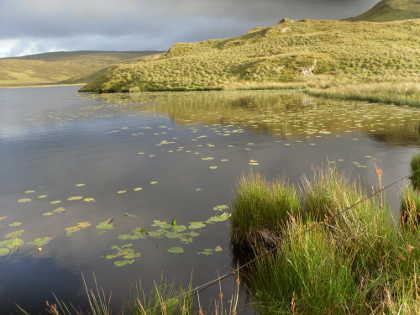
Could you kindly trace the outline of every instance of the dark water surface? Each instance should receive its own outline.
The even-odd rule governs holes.
[[[42,312],[44,300],[54,301],[52,292],[67,301],[83,305],[82,272],[91,286],[93,272],[106,292],[112,292],[113,307],[117,310],[127,301],[130,293],[140,281],[147,292],[162,276],[178,285],[186,285],[191,278],[194,285],[207,281],[228,270],[233,261],[229,246],[229,207],[238,178],[251,171],[258,171],[270,178],[282,177],[298,183],[304,175],[310,176],[314,167],[329,164],[362,182],[366,189],[376,184],[375,165],[383,169],[385,183],[409,173],[409,160],[420,148],[420,111],[412,108],[315,100],[299,94],[266,92],[169,94],[136,96],[121,95],[103,96],[79,95],[75,86],[25,89],[0,89],[0,247],[11,249],[10,254],[0,257],[0,314],[16,312],[15,303],[34,313]],[[400,185],[388,193],[387,197],[397,214]],[[216,298],[216,288],[202,293],[202,303]],[[229,279],[223,287],[227,296],[231,293],[233,284]]]

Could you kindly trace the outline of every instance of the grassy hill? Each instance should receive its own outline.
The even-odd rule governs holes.
[[[420,18],[420,0],[383,0],[373,7],[373,8],[361,15],[353,18],[350,20],[358,20],[381,21],[386,21],[406,19],[411,19]]]
[[[117,52],[107,51],[73,51],[71,52],[56,52],[39,54],[13,58],[4,58],[0,59],[0,86],[11,86],[34,85],[65,83],[73,83],[88,82],[96,77],[94,73],[113,64],[124,62],[135,62],[140,58],[157,52],[151,51]]]
[[[348,20],[284,20],[279,24],[269,27],[258,27],[239,37],[211,40],[194,43],[179,43],[170,48],[168,52],[154,59],[142,60],[136,63],[111,66],[95,80],[82,89],[82,91],[109,92],[129,91],[192,90],[274,88],[303,86],[308,87],[323,87],[372,82],[418,82],[420,78],[420,19],[379,22],[363,21],[361,15],[358,21]],[[398,4],[407,11],[417,6],[418,0],[384,0],[381,5]],[[378,15],[387,14],[387,10],[381,10],[376,7],[370,10]]]

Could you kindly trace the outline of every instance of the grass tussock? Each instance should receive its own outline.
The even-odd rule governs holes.
[[[278,181],[270,182],[266,181],[259,173],[248,177],[242,177],[240,181],[236,197],[233,203],[234,210],[231,220],[232,223],[231,234],[232,243],[237,244],[254,243],[258,237],[258,233],[268,231],[276,236],[279,236],[290,216],[298,214],[300,207],[298,196],[296,189],[287,183]]]
[[[314,96],[330,98],[342,100],[365,101],[367,102],[389,104],[401,105],[420,106],[420,83],[371,83],[373,84],[353,85],[333,88],[321,89],[312,89],[308,90],[309,94]]]
[[[418,279],[419,275],[420,243],[418,237],[418,227],[411,229],[402,229],[393,221],[391,213],[380,197],[357,203],[366,197],[359,185],[350,182],[334,170],[329,169],[324,171],[317,171],[312,179],[305,179],[299,194],[294,194],[295,200],[301,200],[301,205],[295,207],[296,211],[288,212],[283,203],[277,210],[274,201],[277,197],[270,194],[272,190],[271,183],[258,176],[258,189],[247,190],[255,185],[255,175],[242,179],[234,205],[233,219],[238,215],[239,220],[232,220],[232,230],[235,231],[233,243],[239,240],[248,241],[246,235],[238,236],[241,232],[247,233],[247,226],[258,227],[257,223],[253,226],[254,213],[258,213],[258,202],[262,199],[272,198],[266,204],[270,204],[270,213],[288,213],[287,220],[282,216],[278,224],[270,222],[279,236],[276,245],[277,249],[273,255],[262,255],[244,276],[259,311],[264,314],[286,314],[290,313],[307,314],[386,314],[402,312],[415,315],[420,305]],[[268,249],[262,244],[252,245],[254,256],[263,253]]]
[[[414,189],[420,190],[420,153],[412,158],[410,165],[411,167],[411,182]]]

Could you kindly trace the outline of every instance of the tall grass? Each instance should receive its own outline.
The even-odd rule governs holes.
[[[411,166],[411,182],[414,188],[415,189],[420,190],[420,154],[417,154],[417,155],[413,157],[410,164]]]
[[[269,223],[281,237],[277,239],[277,251],[272,255],[258,255],[267,251],[263,243],[256,244],[252,252],[259,257],[256,264],[248,270],[245,275],[247,284],[261,313],[338,314],[384,314],[403,311],[407,314],[415,314],[420,306],[418,281],[420,252],[420,241],[418,237],[418,228],[400,230],[398,225],[394,223],[387,205],[384,205],[379,197],[356,203],[367,198],[359,185],[346,179],[334,169],[318,170],[312,179],[305,179],[299,194],[293,198],[302,202],[299,211],[288,213],[288,219]],[[255,188],[255,175],[242,179],[237,198],[247,201],[234,205],[233,218],[239,210],[241,220],[232,221],[232,229],[245,232],[242,221],[258,229],[258,224],[253,225],[254,213],[258,213],[259,201],[276,197],[266,193],[271,191],[271,183],[258,176],[258,189],[246,190],[247,184]],[[281,209],[270,202],[272,213]],[[247,240],[246,234],[232,241]]]
[[[254,243],[260,236],[258,233],[270,232],[275,237],[279,236],[291,214],[296,215],[300,209],[300,204],[296,190],[290,185],[284,182],[276,181],[270,183],[257,173],[248,177],[242,177],[240,181],[237,194],[233,204],[234,211],[231,218],[231,237],[232,243],[240,246]]]

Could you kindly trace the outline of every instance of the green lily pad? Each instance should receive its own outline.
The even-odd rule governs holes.
[[[55,214],[52,212],[45,212],[41,215],[46,216],[52,216]]]
[[[150,185],[155,185],[159,183],[158,181],[154,180],[155,181],[150,181]]]
[[[174,254],[182,254],[184,253],[184,249],[181,247],[171,247],[173,248],[169,248],[168,251],[169,253]]]
[[[137,192],[141,191],[144,189],[141,187],[136,187],[132,189],[134,190],[132,191]]]
[[[10,239],[2,241],[0,241],[0,248],[4,248],[5,247],[11,249],[16,249],[24,245],[24,241],[22,239],[18,238],[13,238],[15,239]]]
[[[18,227],[22,225],[23,223],[18,221],[14,221],[16,222],[12,222],[12,223],[8,225],[11,227]]]
[[[96,201],[95,198],[91,197],[86,197],[82,200],[87,203],[91,203]]]
[[[129,260],[122,260],[114,261],[114,265],[117,267],[122,267],[124,266],[133,264],[136,261],[133,259]]]
[[[0,258],[1,256],[5,256],[9,255],[10,251],[10,249],[6,248],[0,248]]]
[[[85,184],[76,184],[75,187],[79,188],[84,187],[87,185]]]
[[[20,237],[24,232],[24,230],[16,230],[18,231],[11,232],[5,235],[5,238],[8,239],[14,239]]]
[[[213,207],[213,210],[216,211],[223,211],[229,209],[229,206],[224,204],[222,205],[218,205]]]
[[[121,195],[127,193],[127,190],[121,190],[117,191],[117,194]]]
[[[204,222],[198,221],[194,221],[189,223],[191,224],[188,227],[190,230],[201,229],[207,226],[206,225]]]
[[[52,212],[57,213],[61,213],[66,211],[67,210],[63,207],[57,207],[57,208],[52,211]]]
[[[110,218],[106,220],[101,222],[97,225],[96,226],[97,229],[104,230],[110,230],[114,229],[114,226],[112,222],[113,220],[114,219]]]
[[[83,196],[71,196],[66,199],[69,201],[76,201],[83,200]]]
[[[54,201],[50,201],[51,206],[52,205],[60,204],[63,202],[60,200],[52,200]]]
[[[69,236],[76,232],[89,227],[91,226],[91,223],[87,221],[77,223],[75,226],[66,227],[65,230],[67,236]]]
[[[198,253],[198,254],[208,256],[212,255],[214,252],[214,250],[212,249],[205,249],[199,252]]]
[[[40,199],[44,199],[48,197],[48,195],[46,194],[41,194],[43,195],[38,195],[37,198]]]
[[[36,192],[33,190],[25,190],[24,193],[27,194],[32,194]]]
[[[42,238],[37,238],[27,244],[36,247],[40,247],[44,246],[49,243],[52,239],[52,237],[40,237]]]
[[[215,223],[224,222],[228,220],[231,216],[231,214],[226,212],[222,214],[210,217],[206,222],[207,223]]]
[[[30,198],[20,198],[22,199],[18,199],[17,202],[22,204],[29,203],[33,200]]]
[[[217,246],[214,250],[215,252],[219,252],[223,251],[223,248],[221,246]]]

